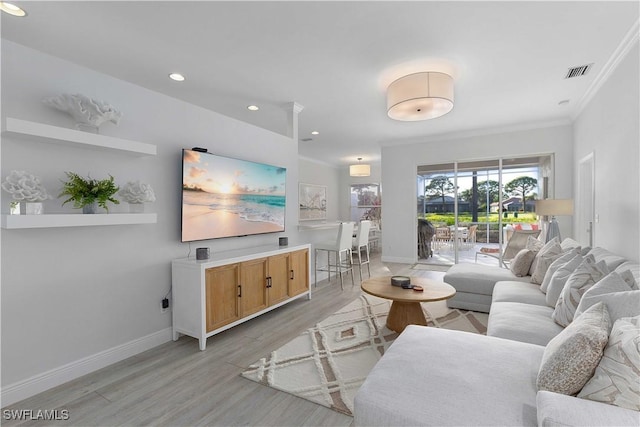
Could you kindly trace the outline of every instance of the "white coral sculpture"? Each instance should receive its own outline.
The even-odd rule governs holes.
[[[24,171],[13,170],[6,178],[0,187],[12,195],[14,201],[39,202],[52,198],[41,183],[39,178]]]
[[[109,121],[117,125],[123,114],[110,105],[102,101],[92,99],[82,94],[63,94],[56,97],[46,98],[41,101],[46,105],[68,113],[80,124],[93,126],[97,128],[105,122]]]
[[[154,202],[156,199],[154,192],[151,186],[148,184],[141,183],[140,181],[130,181],[124,186],[123,186],[119,192],[119,195],[127,202],[133,204],[139,204],[147,202]]]

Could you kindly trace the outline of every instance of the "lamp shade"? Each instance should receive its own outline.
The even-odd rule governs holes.
[[[453,78],[447,74],[438,72],[419,72],[402,77],[391,83],[387,92],[387,111],[390,118],[402,121],[417,121],[437,118],[451,111],[453,107]]]
[[[573,215],[573,199],[547,199],[545,200],[536,200],[535,207],[536,205],[536,212],[538,215],[549,216]]]
[[[357,163],[359,164],[354,164],[349,167],[350,172],[350,176],[355,177],[366,177],[370,176],[370,166],[369,164],[365,164]]]

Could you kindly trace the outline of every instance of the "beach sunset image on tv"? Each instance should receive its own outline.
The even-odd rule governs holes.
[[[284,231],[286,201],[285,196],[286,168],[231,158],[185,149],[183,153],[182,222],[182,242]]]

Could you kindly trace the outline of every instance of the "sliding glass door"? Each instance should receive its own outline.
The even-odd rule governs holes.
[[[550,163],[549,156],[533,157],[458,162],[419,166],[417,171],[418,257],[419,262],[449,265],[461,262],[476,262],[498,266],[504,244],[514,228],[529,228],[537,226],[537,217],[533,211],[541,177],[541,165]]]

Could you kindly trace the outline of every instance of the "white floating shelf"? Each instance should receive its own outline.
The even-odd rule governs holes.
[[[43,228],[66,227],[89,226],[117,225],[140,224],[151,224],[157,222],[157,213],[113,213],[111,214],[54,214],[32,215],[2,215],[2,228],[9,229]]]
[[[70,143],[88,146],[96,148],[118,150],[140,155],[157,155],[157,149],[156,145],[85,132],[36,122],[7,117],[3,134],[24,137],[36,137],[31,139],[43,142],[51,142],[67,144]]]

